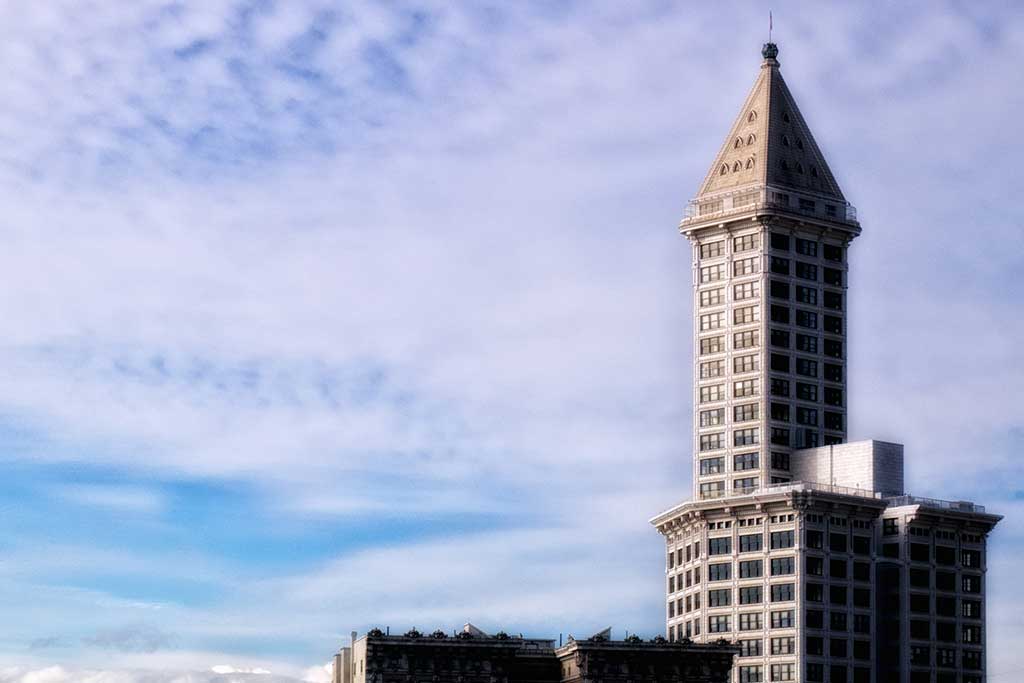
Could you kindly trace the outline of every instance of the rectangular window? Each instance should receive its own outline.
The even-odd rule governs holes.
[[[795,298],[797,302],[810,305],[817,305],[817,289],[811,287],[801,286],[795,286]]]
[[[790,240],[788,235],[777,233],[771,233],[770,244],[772,249],[788,251],[790,247]],[[774,193],[773,200],[787,206],[789,202],[789,195],[782,193]]]
[[[976,550],[970,550],[966,549],[961,551],[961,563],[964,568],[980,568],[981,564],[981,553]]]
[[[775,427],[771,427],[771,444],[778,446],[789,446],[791,437],[790,430],[785,428]]]
[[[735,374],[758,371],[759,367],[758,356],[755,354],[734,357],[733,362]]]
[[[724,254],[724,241],[717,241],[700,245],[700,256],[702,259],[718,257]]]
[[[842,334],[843,331],[842,326],[842,318],[838,316],[824,315],[823,318],[823,328],[825,332],[833,334]]]
[[[718,498],[723,496],[725,491],[725,483],[722,481],[715,481],[717,482],[701,483],[700,486],[700,494],[702,499]]]
[[[816,385],[809,384],[798,382],[796,385],[796,394],[798,399],[808,401],[817,402],[818,398],[818,389]]]
[[[789,348],[790,344],[790,337],[789,332],[784,330],[772,329],[770,332],[770,340],[771,346],[781,348]]]
[[[790,456],[788,453],[772,452],[771,456],[773,469],[788,471],[790,470]],[[788,412],[787,414],[787,420],[788,418]]]
[[[790,575],[794,573],[794,557],[790,556],[791,557],[773,558],[771,560],[771,576],[786,575]]]
[[[739,683],[763,683],[763,666],[740,666],[738,670],[739,674]],[[761,643],[759,640],[755,642]]]
[[[843,416],[839,413],[827,411],[824,414],[824,425],[826,429],[841,431],[843,430]]]
[[[789,259],[776,256],[772,256],[770,260],[770,269],[772,273],[785,275],[789,275],[790,267],[790,263]]]
[[[805,213],[814,213],[816,206],[816,202],[813,200],[801,198],[800,197],[798,205],[800,210]],[[796,241],[799,243],[799,239]]]
[[[762,615],[759,611],[754,613],[741,613],[739,616],[739,630],[743,631],[756,630],[760,630],[762,627]]]
[[[755,379],[750,379],[746,380],[741,380],[734,382],[734,387],[733,396],[737,398],[757,396],[759,393],[759,380]]]
[[[717,564],[708,564],[708,581],[715,581],[730,580],[732,563],[721,563]]]
[[[771,419],[777,421],[786,422],[790,422],[790,407],[788,404],[776,403],[774,402],[770,404],[770,411]]]
[[[823,244],[823,256],[825,260],[840,263],[843,261],[843,247],[837,245]]]
[[[734,349],[756,348],[759,344],[758,340],[759,336],[757,330],[747,331],[734,333],[733,338],[734,341],[733,346]]]
[[[826,267],[823,270],[823,280],[827,285],[836,286],[842,286],[842,270]]]
[[[819,610],[813,610],[807,609],[805,616],[805,623],[808,628],[821,629],[824,627],[824,613]],[[813,641],[809,637],[808,642],[809,653],[814,654],[822,654],[822,647],[816,650],[812,647]]]
[[[759,307],[755,306],[747,306],[734,309],[734,324],[738,325],[743,324],[747,324],[757,322],[760,320]]]
[[[756,403],[734,406],[734,422],[742,422],[746,421],[757,420],[759,416],[758,404]]]
[[[783,305],[773,304],[770,307],[770,318],[773,323],[788,324],[790,319],[789,308]]]
[[[749,428],[747,429],[742,429],[734,430],[733,433],[734,446],[745,446],[759,444],[759,428]]]
[[[742,553],[759,551],[762,549],[763,539],[763,534],[757,533],[758,534],[740,535],[739,538],[739,551]],[[759,572],[756,576],[760,576]]]
[[[706,427],[724,424],[724,408],[717,408],[719,409],[706,410],[700,412],[700,427]]]
[[[746,251],[757,248],[760,243],[759,234],[751,234],[735,237],[733,240],[733,249],[735,252]],[[734,197],[734,206],[736,202]]]
[[[823,304],[825,308],[832,310],[843,310],[842,294],[838,292],[825,291],[823,295]]]
[[[795,680],[794,677],[795,665],[791,663],[786,663],[784,664],[771,664],[770,669],[771,681],[791,681]]]
[[[774,396],[788,397],[790,394],[790,384],[789,380],[775,378],[771,378],[771,394]]]
[[[724,457],[716,457],[714,458],[705,458],[700,460],[700,472],[701,476],[724,473],[725,469],[725,462]]]
[[[829,600],[831,605],[843,606],[847,605],[847,599],[848,595],[846,586],[836,585],[831,585],[829,589]]]
[[[834,406],[843,406],[843,400],[842,389],[831,387],[825,387],[824,392],[824,401],[827,405]]]
[[[745,586],[739,589],[739,604],[744,605],[755,605],[761,603],[761,586]]]
[[[786,655],[794,653],[794,637],[776,637],[771,639],[771,655]]]
[[[770,295],[772,298],[783,299],[789,299],[789,284],[783,281],[771,280],[770,283]]]
[[[817,281],[817,266],[813,264],[805,263],[797,261],[795,271],[796,277],[803,279]]]
[[[758,272],[758,260],[755,256],[751,258],[739,259],[734,261],[733,266],[733,271],[735,276],[740,276],[752,274]]]
[[[700,267],[700,282],[703,283],[715,282],[723,279],[725,274],[724,266],[722,264]]]
[[[817,242],[799,238],[795,238],[795,248],[797,253],[807,256],[816,257],[818,252],[818,246]]]
[[[844,533],[831,533],[829,536],[829,547],[830,551],[840,553],[845,553],[847,549],[847,535]]]
[[[731,551],[731,537],[727,536],[728,537],[708,538],[708,552],[709,556],[725,554],[729,554]]]
[[[836,612],[834,611],[830,613],[830,620],[829,618],[830,628],[834,631],[843,632],[847,631],[847,615],[843,612]]]
[[[747,560],[739,563],[740,579],[753,578],[757,578],[762,576],[763,570],[763,560]],[[745,552],[741,547],[741,552]]]
[[[711,633],[719,633],[731,631],[730,620],[729,616],[710,616],[708,619],[708,631]]]
[[[723,360],[717,360],[713,361],[708,361],[700,363],[699,370],[700,378],[705,379],[717,377],[721,376],[725,374]]]
[[[793,628],[793,610],[783,610],[781,611],[775,611],[771,612],[771,629],[788,628]]]
[[[705,337],[700,339],[700,351],[701,355],[707,355],[717,353],[724,351],[724,337],[720,336],[716,336],[712,337]]]
[[[779,549],[790,548],[794,546],[794,531],[790,530],[785,531],[771,532],[770,537],[771,542],[770,545],[771,549]]]
[[[720,607],[729,606],[731,603],[731,589],[716,589],[714,590],[709,590],[708,593],[707,603],[708,607]]]
[[[725,317],[723,312],[715,312],[717,313],[704,314],[699,317],[700,331],[708,331],[722,328],[725,323]]]
[[[713,385],[700,387],[700,402],[703,403],[717,401],[725,399],[725,394],[724,385],[719,384],[717,385]]]
[[[824,342],[824,355],[834,358],[842,358],[843,354],[842,341],[827,339]]]
[[[824,585],[817,583],[807,583],[805,586],[805,599],[809,602],[820,603],[824,601]]]
[[[770,367],[772,371],[779,372],[789,372],[790,366],[790,359],[789,355],[772,353],[770,357]]]
[[[818,422],[818,413],[817,409],[797,407],[796,414],[796,420],[798,424],[810,426],[817,426]]]
[[[701,291],[699,295],[700,297],[700,306],[705,307],[723,304],[725,301],[724,292],[724,288],[716,288]]]
[[[771,585],[771,602],[777,602],[792,601],[794,598],[794,584],[790,583],[786,583],[784,584],[775,584]]]
[[[962,578],[962,592],[970,594],[979,594],[981,591],[981,576],[965,575]]]
[[[749,477],[734,480],[734,492],[739,493],[746,493],[754,491],[758,488],[758,477]]]
[[[801,334],[796,334],[796,350],[808,353],[817,353],[818,349],[818,339],[816,336]]]
[[[807,555],[805,563],[805,570],[808,575],[815,576],[823,576],[824,572],[824,561],[822,557],[808,556]]]
[[[745,282],[747,283],[735,284],[734,287],[734,300],[739,301],[755,298],[759,296],[759,282]]]
[[[709,434],[701,435],[699,439],[699,446],[700,452],[724,448],[724,433],[716,433],[714,434]]]
[[[825,380],[833,382],[842,382],[843,380],[842,366],[825,362],[824,367],[824,376]]]
[[[797,309],[795,316],[795,324],[798,326],[811,329],[817,329],[817,314],[813,312]]]
[[[751,639],[747,640],[739,640],[740,652],[740,657],[744,657],[761,656],[763,652],[761,639]],[[743,630],[741,625],[741,630]]]
[[[744,471],[758,469],[759,465],[759,454],[755,452],[734,455],[734,465],[733,469],[736,471]]]

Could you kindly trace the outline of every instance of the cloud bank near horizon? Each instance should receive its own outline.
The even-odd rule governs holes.
[[[34,5],[0,13],[0,53],[10,73],[0,84],[0,177],[4,336],[0,343],[0,494],[4,499],[0,602],[22,616],[0,640],[0,660],[16,665],[0,681],[165,680],[222,664],[307,679],[352,628],[479,625],[542,634],[616,627],[652,634],[661,629],[661,551],[645,520],[689,490],[691,322],[688,251],[673,229],[756,73],[762,22],[737,4],[704,11],[663,5],[354,3],[345,10],[313,1]],[[907,443],[909,485],[919,494],[984,501],[1007,518],[995,536],[991,571],[990,671],[1024,666],[1009,645],[1018,636],[1009,557],[1021,547],[1021,366],[1014,351],[1024,331],[1014,284],[1024,267],[1014,156],[1006,151],[1023,95],[1012,84],[1024,43],[1024,22],[1015,12],[932,4],[885,9],[833,8],[814,16],[795,5],[776,8],[783,72],[865,227],[851,257],[851,436]]]

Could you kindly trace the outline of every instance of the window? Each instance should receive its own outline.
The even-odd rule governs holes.
[[[807,610],[805,614],[805,622],[808,628],[821,629],[824,627],[824,613],[819,610]],[[817,651],[820,655],[821,650]]]
[[[823,315],[823,328],[825,332],[833,334],[842,334],[842,318],[838,316],[828,315]]]
[[[790,316],[789,313],[789,308],[783,305],[772,304],[770,308],[770,318],[773,323],[788,324]]]
[[[757,396],[759,392],[758,381],[757,379],[748,379],[734,382],[734,397],[738,398],[750,396]]]
[[[700,460],[700,474],[703,475],[719,474],[725,472],[725,466],[724,457],[716,457],[714,458],[706,458]]]
[[[911,665],[928,666],[931,664],[930,655],[930,647],[925,645],[911,645]]]
[[[870,550],[871,540],[869,537],[854,535],[852,538],[852,550],[854,554],[861,555],[870,555]],[[828,421],[827,416],[826,418],[826,424]],[[866,578],[858,580],[867,580]]]
[[[936,665],[940,667],[955,667],[956,661],[955,650],[948,648],[936,648]]]
[[[823,532],[815,530],[806,530],[806,544],[808,548],[819,549],[823,548]]]
[[[783,610],[781,611],[775,611],[771,612],[771,629],[788,628],[793,628],[793,610]]]
[[[816,257],[818,252],[818,246],[817,242],[799,238],[795,238],[795,248],[797,253],[800,254],[812,257]]]
[[[700,365],[700,378],[702,379],[718,377],[724,375],[724,361],[720,360],[701,362]]]
[[[831,605],[845,606],[847,603],[847,589],[845,586],[837,585],[831,585],[829,589],[829,601]]]
[[[735,237],[733,241],[734,252],[745,251],[757,248],[760,243],[759,234],[751,234]],[[734,205],[736,203],[734,198]]]
[[[744,657],[761,656],[763,652],[761,639],[751,639],[749,640],[740,640],[738,641],[740,648],[740,657]],[[741,630],[743,630],[741,625]]]
[[[779,655],[794,654],[794,637],[776,637],[771,639],[771,655]]]
[[[965,575],[962,578],[962,592],[970,594],[977,594],[981,592],[981,576]]]
[[[756,534],[742,535],[739,536],[739,550],[741,553],[746,552],[753,552],[762,550],[763,536],[760,532]],[[760,576],[759,572],[756,576]]]
[[[751,586],[749,587],[741,587],[740,590],[739,600],[740,604],[758,604],[762,602],[762,586]]]
[[[725,483],[722,481],[715,481],[717,482],[703,483],[700,484],[700,494],[702,499],[713,498],[717,498],[723,496],[725,491]]]
[[[926,544],[918,543],[910,543],[910,559],[913,561],[929,563],[931,558],[930,546]]]
[[[700,282],[703,283],[715,282],[723,279],[725,274],[724,267],[721,263],[716,265],[700,267]]]
[[[805,599],[809,602],[814,602],[819,603],[824,601],[824,588],[823,584],[815,583],[807,583],[805,587]]]
[[[818,349],[818,337],[810,335],[800,334],[796,334],[796,350],[807,353],[817,353]]]
[[[758,477],[749,477],[734,480],[734,490],[743,493],[753,491],[758,488]]]
[[[796,360],[796,374],[809,377],[818,377],[818,365],[817,361],[798,357]]]
[[[847,641],[844,639],[831,638],[830,641],[829,653],[831,657],[838,658],[845,658],[847,653]]]
[[[791,530],[784,531],[772,532],[770,536],[771,543],[770,544],[771,549],[776,549],[789,548],[794,546],[794,532]]]
[[[865,634],[870,633],[871,628],[871,615],[863,614],[854,614],[854,625],[853,629],[855,633],[860,633]]]
[[[822,251],[824,259],[830,261],[840,263],[843,261],[843,247],[836,245],[824,244]]]
[[[788,380],[773,378],[771,380],[771,394],[775,396],[789,397],[790,393],[790,384]]]
[[[733,335],[734,344],[733,345],[733,349],[741,349],[757,347],[759,338],[758,331],[754,330],[749,331],[739,332]]]
[[[742,446],[755,445],[759,443],[759,428],[748,428],[746,429],[738,429],[733,431],[734,446]]]
[[[909,570],[909,582],[912,587],[923,588],[927,588],[931,587],[930,572],[928,569],[913,568]]]
[[[711,633],[719,633],[731,631],[729,616],[710,616],[708,619],[708,631]]]
[[[700,402],[703,403],[724,400],[725,396],[724,385],[719,384],[717,385],[713,385],[700,387]]]
[[[824,680],[823,665],[819,663],[807,663],[806,668],[806,680],[810,683],[822,683]]]
[[[832,552],[845,553],[847,549],[847,535],[844,533],[831,533],[829,536],[829,548]]]
[[[831,578],[840,579],[845,579],[847,576],[847,572],[848,564],[846,559],[838,559],[832,558],[829,563],[829,574]]]
[[[818,399],[818,395],[817,386],[798,382],[796,386],[796,394],[798,399],[808,401],[816,402]]]
[[[961,632],[962,636],[960,640],[964,643],[973,644],[980,644],[981,640],[981,627],[977,625],[963,625]]]
[[[771,453],[772,467],[774,469],[788,471],[790,470],[790,457],[788,453],[773,452]],[[788,412],[787,417],[788,419]]]
[[[724,448],[724,433],[717,433],[713,434],[700,435],[699,446],[700,451],[716,450],[719,449]]]
[[[786,575],[794,574],[794,557],[784,557],[780,558],[771,558],[771,576]]]
[[[981,564],[981,553],[976,550],[968,550],[966,549],[961,551],[961,563],[964,568],[980,568]]]
[[[707,355],[724,351],[724,338],[721,336],[716,336],[714,337],[706,337],[700,339],[700,351],[701,355]]]
[[[742,373],[755,371],[759,370],[758,355],[745,355],[743,356],[734,357],[733,361],[735,373]]]
[[[825,291],[823,295],[823,304],[825,308],[833,310],[843,310],[842,298],[842,294],[838,292]]]
[[[791,663],[785,663],[783,664],[771,664],[770,669],[771,681],[794,681],[794,675],[795,665]]]
[[[748,282],[746,283],[738,284],[734,285],[734,300],[739,301],[750,299],[759,296],[759,283],[755,282]]]
[[[705,307],[723,304],[725,301],[723,288],[716,288],[714,289],[704,290],[699,293],[700,306]]]
[[[717,408],[719,409],[706,410],[700,412],[700,426],[703,427],[715,426],[724,423],[724,408]]]
[[[807,280],[817,280],[817,265],[797,261],[795,271],[796,277]]]
[[[757,306],[747,306],[734,309],[734,324],[745,324],[757,322],[760,320],[759,309]]]
[[[834,364],[826,363],[824,365],[824,377],[827,381],[838,382],[842,382],[843,380],[842,366]]]
[[[728,554],[731,552],[731,537],[720,537],[718,538],[712,538],[708,539],[708,556]]]
[[[738,670],[740,683],[763,683],[763,666],[740,666]]]
[[[817,426],[818,422],[818,413],[817,409],[797,407],[796,414],[796,420],[798,424],[813,426]]]
[[[770,295],[772,298],[785,299],[789,299],[789,284],[785,282],[774,280],[770,280]]]
[[[961,602],[961,616],[965,618],[977,619],[981,618],[981,601],[963,599]]]
[[[935,571],[935,587],[939,590],[952,592],[955,591],[956,583],[956,577],[955,573],[942,571]]]
[[[761,577],[763,569],[763,560],[747,560],[739,562],[740,579]],[[740,552],[750,552],[743,550],[742,542]]]
[[[790,344],[790,336],[789,332],[784,330],[772,329],[770,332],[770,342],[773,347],[785,348],[789,348]]]
[[[759,453],[753,453],[738,454],[734,456],[734,471],[744,471],[759,468]]]
[[[755,256],[751,258],[739,259],[733,262],[733,271],[735,276],[740,276],[752,274],[758,272],[758,260]]]
[[[835,631],[840,631],[844,632],[847,631],[847,615],[842,612],[830,612],[830,628]]]
[[[717,312],[699,316],[700,331],[708,331],[718,329],[724,326],[725,317],[723,312]]]
[[[716,564],[708,564],[708,581],[714,581],[729,580],[731,577],[731,563],[720,563]]]
[[[956,638],[956,626],[955,622],[941,622],[936,622],[935,627],[936,632],[935,639],[941,642],[955,642]]]
[[[708,607],[720,607],[729,606],[731,603],[731,589],[716,589],[714,590],[709,590],[707,602]]]
[[[962,653],[962,668],[969,670],[981,670],[981,651],[964,650]]]
[[[795,316],[795,324],[798,326],[811,329],[817,329],[817,314],[813,312],[801,310],[797,309]]]
[[[842,414],[829,411],[825,411],[824,416],[824,425],[826,429],[835,430],[839,431],[843,430],[843,418]]]
[[[700,245],[700,256],[702,259],[718,257],[724,254],[724,241],[718,241]]]
[[[858,640],[853,641],[853,658],[860,660],[869,660],[871,657],[871,645],[870,641]]]
[[[739,631],[760,630],[762,627],[762,615],[759,611],[752,613],[741,613],[739,616]]]
[[[826,339],[824,343],[824,355],[834,358],[842,358],[843,353],[842,346],[842,342],[836,340]]]
[[[842,270],[826,267],[823,270],[823,279],[826,284],[834,286],[842,286]]]
[[[817,289],[803,286],[795,286],[795,298],[797,302],[812,305],[817,305]]]
[[[770,269],[772,273],[785,275],[789,275],[790,269],[790,263],[789,259],[776,256],[772,256],[770,260]]]
[[[734,406],[734,422],[744,422],[758,419],[759,416],[758,403],[753,403]]]
[[[770,357],[770,366],[772,371],[781,372],[789,372],[790,366],[790,358],[788,355],[772,353]]]
[[[788,251],[790,247],[790,243],[789,236],[787,235],[775,233],[771,233],[770,242],[771,248],[775,249]],[[782,203],[788,204],[788,195],[781,195],[786,197],[786,201]],[[776,200],[779,200],[780,195],[776,195]]]

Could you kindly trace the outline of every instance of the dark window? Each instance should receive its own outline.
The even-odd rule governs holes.
[[[806,530],[806,543],[808,548],[820,549],[823,548],[823,532],[815,530]]]
[[[842,294],[837,292],[825,291],[823,295],[823,303],[825,308],[833,310],[842,310],[843,306],[842,301]]]
[[[822,250],[824,259],[833,262],[842,262],[843,258],[843,247],[835,245],[824,244]]]
[[[831,578],[844,579],[847,577],[847,572],[848,564],[846,559],[831,559],[829,565],[829,574]]]
[[[871,616],[866,614],[854,614],[854,625],[853,629],[855,633],[870,633],[871,621]]]
[[[871,605],[871,593],[870,589],[864,588],[853,588],[853,605],[856,607],[869,608]]]
[[[824,401],[827,405],[836,406],[842,406],[842,390],[834,387],[826,387],[824,390]]]
[[[771,628],[793,628],[793,610],[784,610],[782,611],[775,611],[771,612]]]
[[[912,568],[909,571],[909,582],[912,587],[929,588],[931,583],[930,578],[930,570],[926,569]]]
[[[824,668],[822,664],[818,663],[807,663],[806,668],[806,680],[810,683],[823,683],[824,679]]]
[[[771,427],[771,444],[775,445],[788,446],[790,445],[790,430],[788,429],[776,427]]]
[[[895,535],[899,533],[898,526],[898,520],[894,518],[884,518],[883,521],[883,535]]]
[[[788,453],[772,452],[771,456],[772,468],[780,470],[789,471],[790,469],[790,456]],[[787,411],[787,420],[788,418],[788,409]]]
[[[743,535],[739,536],[739,552],[752,552],[762,550],[763,534],[758,533],[756,534]]]
[[[731,603],[731,589],[716,589],[708,591],[707,603],[708,607],[718,607],[729,606]]]
[[[926,620],[920,620],[912,619],[910,622],[910,632],[911,638],[925,640],[931,640],[931,633],[930,622]]]
[[[771,532],[770,537],[771,541],[770,545],[771,549],[780,549],[793,547],[794,543],[794,532],[791,530],[787,531]]]
[[[847,590],[845,586],[837,585],[832,585],[829,589],[829,602],[833,605],[845,606],[847,603]]]
[[[809,377],[818,377],[818,365],[817,361],[798,357],[796,360],[796,374]]]
[[[806,619],[805,619],[807,627],[810,628],[821,629],[824,625],[824,615],[822,611],[818,610],[806,610]]]
[[[910,608],[911,612],[927,614],[930,612],[930,596],[927,594],[920,594],[912,593],[910,596]]]
[[[855,562],[853,564],[853,577],[855,581],[870,581],[870,564],[866,562]],[[854,537],[855,544],[858,537]]]
[[[956,561],[956,553],[954,547],[942,546],[937,545],[935,548],[935,560],[937,564],[947,566],[954,565]]]
[[[795,289],[795,298],[797,302],[810,305],[817,305],[817,289],[812,287],[796,286]]]
[[[825,355],[834,358],[842,358],[842,342],[836,340],[826,339],[823,346]]]
[[[952,597],[940,596],[936,596],[935,602],[936,614],[940,616],[955,617],[956,615],[956,599]]]
[[[786,583],[784,584],[775,584],[771,585],[771,602],[777,602],[792,601],[794,598],[794,584],[790,583]]]
[[[925,645],[915,645],[911,647],[911,665],[928,666],[931,664],[930,655],[930,647]]]
[[[712,581],[729,580],[731,577],[731,563],[722,563],[718,564],[708,564],[708,581]]]
[[[789,397],[790,393],[790,384],[788,380],[773,378],[771,380],[771,394],[775,396]]]
[[[955,622],[949,622],[941,621],[935,623],[936,631],[935,636],[937,641],[944,642],[956,642],[956,626]]]
[[[910,543],[910,558],[912,561],[923,562],[930,562],[930,545],[919,543]]]
[[[798,278],[809,280],[817,280],[817,265],[805,263],[798,261],[796,264],[795,273]]]
[[[829,653],[831,657],[844,658],[847,654],[847,641],[844,639],[834,639],[830,639],[830,644]],[[845,678],[842,680],[845,682]]]
[[[789,422],[790,418],[790,407],[788,404],[774,403],[774,402],[770,404],[770,409],[771,419],[784,422]],[[782,469],[789,469],[787,466]]]
[[[817,353],[818,347],[818,337],[810,335],[798,334],[796,336],[796,350],[809,353]]]
[[[739,600],[740,604],[758,604],[762,602],[762,586],[754,586],[752,587],[740,587]]]
[[[833,382],[843,382],[843,377],[842,366],[837,364],[825,363],[824,366],[824,376],[825,380]]]
[[[829,683],[847,683],[847,667],[844,665],[831,664],[829,668]]]
[[[809,401],[818,401],[818,393],[816,385],[801,383],[798,382],[796,386],[796,394],[798,399]]]
[[[981,552],[974,550],[961,550],[961,563],[963,567],[976,568],[980,568],[981,564]]]
[[[845,632],[848,628],[846,612],[830,612],[830,628],[835,631],[840,631]]]
[[[842,318],[837,316],[827,315],[823,315],[823,328],[825,332],[833,334],[842,334]]]
[[[779,274],[788,275],[790,271],[790,262],[788,259],[776,256],[772,256],[770,262],[770,268],[772,273]]]
[[[789,236],[772,232],[770,242],[773,249],[785,250],[788,251],[790,247],[790,243]],[[786,195],[787,199],[788,201],[788,195]]]
[[[899,550],[899,543],[884,543],[882,547],[882,556],[888,558],[894,558],[898,559],[900,555]]]
[[[977,594],[981,592],[981,576],[965,575],[962,578],[962,590],[964,593]]]
[[[935,574],[935,585],[936,589],[944,591],[955,591],[956,587],[956,574],[951,572],[937,571]]]
[[[795,314],[795,324],[798,326],[811,329],[817,329],[817,314],[813,312],[801,310],[798,309]]]
[[[824,587],[822,584],[814,583],[807,583],[805,587],[805,599],[810,602],[815,602],[819,603],[824,601]]]
[[[731,537],[724,537],[720,538],[712,538],[708,539],[708,555],[730,554],[731,550]]]
[[[835,533],[831,533],[829,537],[829,547],[832,552],[846,552],[847,548],[847,537],[845,534]]]
[[[829,411],[825,411],[824,416],[824,425],[826,429],[841,431],[843,428],[843,418],[842,414]]]
[[[818,420],[818,413],[817,409],[810,408],[798,407],[796,413],[796,420],[798,424],[812,426],[817,426]]]
[[[786,557],[782,558],[771,558],[771,576],[784,575],[789,575],[794,573],[794,557]]]
[[[770,318],[773,323],[788,324],[790,319],[789,308],[785,306],[774,304],[772,304],[770,308]]]
[[[756,578],[762,576],[763,572],[763,560],[748,560],[739,562],[740,578]]]
[[[771,370],[779,372],[789,372],[790,364],[790,357],[786,355],[773,353],[771,355],[770,362]]]
[[[842,286],[842,270],[825,267],[823,270],[823,279],[826,284],[836,286]]]
[[[795,238],[795,248],[797,253],[808,256],[815,257],[817,256],[818,246],[817,242],[799,238]]]
[[[771,329],[770,332],[770,343],[772,347],[789,348],[790,344],[790,335],[788,331],[783,330]]]
[[[781,299],[789,299],[789,286],[786,282],[771,280],[769,289],[771,297]]]

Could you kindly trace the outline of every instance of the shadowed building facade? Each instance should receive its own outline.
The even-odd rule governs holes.
[[[741,649],[732,674],[734,682],[797,681],[840,683],[979,683],[985,679],[984,581],[986,536],[1001,518],[972,503],[940,501],[905,495],[902,445],[876,441],[847,443],[848,249],[862,229],[781,75],[776,45],[765,44],[760,72],[724,143],[679,227],[692,245],[694,300],[694,373],[693,498],[651,519],[666,540],[667,639],[709,642],[726,637]]]

